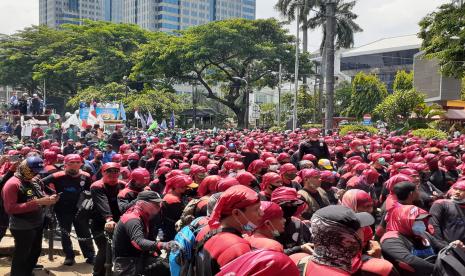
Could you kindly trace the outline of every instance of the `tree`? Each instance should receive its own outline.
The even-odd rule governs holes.
[[[31,94],[35,93],[40,85],[40,81],[33,78],[34,68],[41,60],[39,53],[42,49],[59,40],[63,39],[63,35],[59,32],[44,26],[31,26],[12,35],[4,35],[0,37],[0,84],[23,88]]]
[[[412,113],[418,105],[424,103],[425,95],[422,93],[420,93],[414,89],[411,89],[407,91],[403,90],[399,90],[388,96],[374,109],[374,114],[378,116],[387,122],[392,125],[397,125],[402,124],[409,119]]]
[[[126,94],[126,87],[127,86],[112,82],[103,86],[92,86],[80,91],[72,98],[68,101],[67,105],[70,107],[77,108],[80,102],[88,103],[94,100],[98,102],[122,102],[127,110],[130,111],[140,110],[146,112],[150,111],[154,118],[161,119],[169,117],[173,111],[177,113],[187,107],[183,102],[182,96],[175,94],[172,90],[164,88],[153,88],[147,85],[140,91],[134,90],[130,90],[127,97]]]
[[[463,31],[465,27],[465,5],[459,6],[451,4],[441,5],[438,10],[428,15],[419,22],[420,30],[419,37],[423,40],[422,44],[422,48],[427,58],[437,58],[441,67],[441,71],[444,75],[461,79],[465,76],[465,46],[465,32]]]
[[[141,45],[148,43],[149,39],[155,39],[158,34],[152,34],[135,25],[125,24],[114,24],[109,22],[85,20],[83,25],[64,24],[59,32],[63,34],[63,39],[48,45],[39,52],[42,62],[34,67],[34,80],[47,80],[49,93],[60,94],[64,97],[75,94],[80,90],[93,86],[98,86],[113,82],[121,82],[124,76],[128,76],[134,64],[133,54],[138,51]]]
[[[297,111],[298,125],[306,124],[307,123],[312,120],[315,110],[314,106],[315,104],[314,97],[308,93],[304,87],[301,87],[298,94],[297,101]]]
[[[317,0],[278,0],[275,6],[276,11],[277,10],[285,17],[290,21],[294,21],[297,16],[297,12],[299,13],[299,17],[297,20],[297,24],[302,25],[302,31],[303,35],[302,44],[304,53],[308,51],[308,18],[310,11],[314,8],[317,3]]]
[[[374,108],[386,98],[388,94],[385,84],[380,81],[376,76],[371,74],[366,74],[360,71],[355,77],[352,83],[352,89],[350,106],[346,109],[345,113],[349,116],[354,116],[357,118],[361,118],[365,114],[369,114],[373,112]]]
[[[393,90],[396,91],[408,91],[412,89],[413,89],[413,71],[409,72],[408,74],[405,70],[401,70],[396,73],[395,79],[393,85]]]
[[[340,115],[344,112],[343,111],[349,107],[351,98],[352,91],[352,87],[351,83],[347,81],[343,81],[336,87],[335,94],[335,114]]]
[[[272,103],[266,103],[260,105],[260,121],[262,126],[264,126],[268,127],[273,126],[275,122],[274,121],[276,113],[276,104]]]
[[[267,86],[273,87],[277,85],[277,76],[270,71],[278,72],[279,58],[288,71],[293,65],[293,38],[275,19],[257,20],[231,19],[222,21],[217,21],[183,30],[177,35],[166,35],[142,47],[142,51],[137,54],[137,63],[131,76],[134,80],[141,74],[154,78],[185,83],[197,82],[205,88],[207,97],[215,100],[230,108],[236,115],[239,127],[244,127],[245,123],[246,99],[246,88],[251,89]],[[223,93],[214,92],[212,86],[223,83]]]
[[[364,30],[354,21],[359,16],[352,11],[357,1],[344,2],[344,0],[337,0],[335,13],[336,21],[335,43],[336,49],[343,48],[351,48],[354,44],[354,34],[357,32],[361,32]],[[320,47],[320,51],[322,54],[325,43],[326,35],[326,1],[317,1],[317,7],[318,11],[307,21],[308,28],[312,30],[322,27],[323,37]]]

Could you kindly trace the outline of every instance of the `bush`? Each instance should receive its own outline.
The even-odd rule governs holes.
[[[377,128],[371,126],[355,125],[346,125],[341,128],[339,132],[339,135],[344,136],[348,133],[351,132],[355,132],[353,133],[360,132],[368,132],[372,134],[374,134],[378,133],[378,129],[375,129]]]
[[[323,127],[323,125],[321,124],[303,124],[302,127],[302,129],[308,129],[315,128],[322,129]]]
[[[431,129],[427,128],[428,129],[419,129],[412,131],[412,135],[422,138],[427,139],[434,139],[432,138],[439,139],[447,139],[448,134],[443,131],[435,129]]]
[[[270,128],[269,127],[268,132],[283,132],[285,128],[284,127],[274,126]]]

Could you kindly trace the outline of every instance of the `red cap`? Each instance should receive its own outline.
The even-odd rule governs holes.
[[[252,182],[257,180],[255,176],[249,172],[241,172],[236,175],[236,178],[240,184],[246,186],[250,186]]]
[[[69,154],[65,156],[64,161],[65,164],[72,162],[82,162],[82,159],[80,155],[78,154]]]
[[[180,175],[170,176],[172,177],[167,177],[166,184],[164,191],[164,195],[165,194],[172,190],[177,188],[186,187],[192,184],[193,183],[192,179],[188,176],[184,174],[178,174]],[[173,170],[172,173],[174,172]]]
[[[295,202],[296,205],[300,205],[304,203],[300,198],[297,192],[294,188],[282,186],[273,191],[271,197],[271,201],[277,204],[280,204],[284,202]]]
[[[278,174],[273,172],[269,172],[265,174],[264,174],[262,178],[262,181],[260,185],[262,191],[266,189],[271,183],[282,182],[281,176]]]
[[[200,197],[217,192],[217,188],[218,184],[222,178],[220,176],[216,175],[210,175],[203,179],[199,186],[197,192]]]
[[[315,156],[312,154],[305,154],[304,156],[303,154],[302,160],[314,161],[317,160],[316,156]]]
[[[454,189],[456,189],[460,190],[465,191],[465,181],[463,180],[461,181],[456,182],[453,186],[452,184],[452,188]]]
[[[277,156],[276,160],[277,158],[277,161],[280,161],[290,158],[289,154],[288,154],[284,152],[282,153],[281,153]]]
[[[141,184],[148,185],[150,181],[150,174],[148,170],[144,168],[135,168],[131,173],[129,181],[134,181]]]
[[[136,153],[131,153],[130,155],[129,153],[128,160],[139,160],[140,158],[138,154]]]
[[[257,226],[259,227],[263,226],[264,223],[269,220],[277,218],[283,218],[283,212],[281,208],[278,204],[268,201],[261,201],[260,209],[262,210],[263,214]]]
[[[318,170],[314,169],[304,169],[300,171],[299,170],[298,176],[303,180],[310,178],[319,178],[320,176],[320,172]]]
[[[113,169],[113,168],[121,170],[119,169],[121,169],[121,165],[119,163],[111,162],[107,162],[109,163],[105,163],[102,167],[102,172],[104,172],[109,169]]]
[[[117,162],[118,163],[122,161],[122,155],[120,154],[114,154],[112,157],[111,161],[113,162]]]
[[[234,209],[243,209],[252,205],[256,204],[260,202],[258,195],[255,191],[245,186],[241,185],[238,185],[231,187],[221,194],[213,211],[210,217],[209,224],[211,228],[216,228],[219,226],[219,222],[222,216],[226,216],[231,215]]]
[[[285,163],[287,164],[283,164],[279,169],[280,176],[281,175],[288,173],[297,173],[297,169],[296,168],[293,164],[289,163]]]
[[[231,187],[238,185],[240,185],[240,184],[237,179],[232,177],[228,177],[228,178],[221,179],[217,185],[216,192],[223,192],[230,188]]]

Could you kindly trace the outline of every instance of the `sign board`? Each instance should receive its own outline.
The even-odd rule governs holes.
[[[97,116],[101,116],[103,120],[116,120],[118,116],[118,112],[119,110],[118,108],[100,107],[96,107],[96,112]],[[85,107],[87,108],[80,108],[79,111],[79,118],[82,120],[88,120],[89,108]]]
[[[363,125],[370,125],[372,124],[371,120],[372,118],[370,114],[365,114],[363,117]]]

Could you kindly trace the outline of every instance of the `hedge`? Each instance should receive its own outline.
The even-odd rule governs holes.
[[[321,129],[325,127],[321,124],[303,124],[302,127],[303,129],[307,129],[316,128]]]
[[[369,132],[373,134],[374,134],[378,133],[378,129],[375,129],[377,128],[371,126],[355,125],[346,125],[340,128],[339,135],[344,136],[348,133],[351,132]]]
[[[440,130],[434,129],[426,128],[424,129],[419,129],[412,131],[412,135],[425,139],[431,139],[435,138],[438,139],[447,139],[448,136],[446,132]]]
[[[282,132],[286,129],[284,127],[274,126],[270,128],[269,127],[268,132]]]

